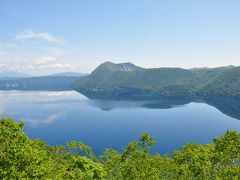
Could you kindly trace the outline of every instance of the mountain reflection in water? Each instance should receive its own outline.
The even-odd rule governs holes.
[[[129,108],[134,107],[142,107],[152,109],[167,109],[185,105],[192,102],[199,103],[204,103],[212,106],[216,108],[223,113],[233,118],[240,120],[240,97],[236,97],[214,96],[208,96],[182,97],[159,97],[154,100],[153,98],[147,98],[141,99],[140,97],[136,98],[129,97],[120,97],[112,98],[114,97],[109,98],[105,96],[103,97],[100,96],[96,97],[91,96],[87,98],[94,100],[91,104],[105,111],[111,110],[116,108],[127,107]]]

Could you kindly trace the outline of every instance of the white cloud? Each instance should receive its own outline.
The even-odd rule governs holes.
[[[16,47],[16,44],[12,43],[0,43],[0,49],[4,49]]]
[[[63,38],[61,37],[57,37],[47,32],[41,32],[37,33],[32,31],[33,30],[27,30],[23,32],[23,33],[16,35],[15,39],[18,40],[43,40],[49,42],[63,42]]]
[[[9,68],[9,65],[7,63],[1,62],[0,63],[0,69],[4,69]]]
[[[48,57],[44,57],[38,60],[37,61],[34,65],[36,66],[40,66],[38,67],[43,66],[48,66],[52,64],[55,64],[56,62],[56,58],[49,56]]]
[[[40,59],[39,59],[33,64],[31,65],[35,68],[54,68],[63,69],[72,68],[73,66],[67,63],[61,63],[57,62],[57,59],[53,57],[49,56],[45,57],[44,57]]]
[[[48,56],[40,58],[28,60],[21,61],[7,62],[8,61],[2,62],[0,60],[0,71],[6,70],[9,71],[26,71],[30,70],[35,71],[35,70],[40,71],[51,71],[53,70],[58,71],[58,70],[60,71],[72,69],[74,67],[70,64],[66,63],[62,63],[58,61],[55,57]]]

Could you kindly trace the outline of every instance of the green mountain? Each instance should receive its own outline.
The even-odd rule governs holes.
[[[231,96],[240,96],[240,67],[235,67],[225,71],[213,80],[199,91],[205,94],[209,95],[226,96],[224,95]]]
[[[103,71],[120,72],[127,72],[140,71],[145,69],[140,67],[139,67],[133,64],[128,62],[126,63],[124,63],[116,64],[109,61],[107,61],[103,63],[96,68],[92,73],[93,74],[95,74],[99,72],[102,73]]]
[[[190,69],[194,74],[198,80],[198,83],[200,87],[203,87],[209,83],[217,77],[227,70],[234,68],[234,66],[224,66],[226,67],[209,68],[196,68]]]
[[[210,87],[215,90],[216,83],[224,83],[220,81],[225,75],[235,71],[236,67],[232,66],[213,68],[196,68],[192,69],[172,68],[152,68],[148,69],[142,68],[130,63],[125,63],[117,64],[110,62],[105,62],[99,66],[90,74],[75,82],[73,86],[74,90],[78,91],[88,96],[94,96],[103,95],[114,96],[129,95],[133,96],[137,95],[153,97],[158,96],[181,96],[201,94],[210,94]],[[218,94],[221,95],[229,95],[227,94],[235,92],[233,89],[240,89],[236,83],[236,86],[232,85],[233,90],[229,91],[226,91],[226,94]],[[232,76],[236,78],[240,77],[233,73]],[[227,88],[224,84],[222,88]],[[219,85],[219,90],[221,87]],[[213,95],[217,95],[217,93]]]
[[[127,93],[135,94],[141,92],[162,93],[166,92],[166,88],[170,91],[175,91],[175,89],[180,89],[185,92],[193,89],[196,84],[195,81],[196,80],[192,72],[184,69],[178,68],[160,68],[146,69],[135,66],[134,64],[128,63],[115,64],[110,62],[105,62],[93,71],[90,75],[83,78],[75,83],[74,89],[81,92],[99,92],[111,94],[116,94]]]

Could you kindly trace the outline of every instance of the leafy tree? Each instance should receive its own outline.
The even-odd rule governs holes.
[[[181,147],[179,151],[175,151],[171,157],[166,155],[154,154],[150,154],[150,149],[155,143],[150,135],[145,132],[140,135],[139,141],[129,143],[123,150],[123,152],[118,152],[112,149],[106,149],[104,153],[98,157],[93,154],[92,149],[83,143],[73,141],[68,143],[67,146],[50,146],[37,139],[31,140],[24,134],[23,129],[24,125],[23,121],[16,123],[11,118],[4,118],[0,120],[0,179],[93,179],[184,179],[240,179],[240,135],[234,131],[227,131],[225,135],[213,140],[211,144],[201,145],[191,143]]]
[[[8,118],[3,118],[0,122],[0,179],[20,179],[18,178],[41,179],[49,178],[52,179],[103,179],[104,175],[102,164],[96,163],[91,159],[86,156],[79,156],[79,153],[75,153],[71,152],[74,148],[74,144],[83,149],[88,149],[83,151],[88,153],[89,148],[81,143],[72,143],[67,147],[58,146],[56,147],[51,147],[39,140],[31,140],[22,132],[24,123],[21,120],[19,123],[15,123],[12,119]]]

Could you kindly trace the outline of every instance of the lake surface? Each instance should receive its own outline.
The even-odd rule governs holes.
[[[193,142],[204,144],[210,142],[214,138],[225,133],[228,129],[240,131],[240,103],[234,99],[221,101],[220,100],[205,102],[201,100],[192,101],[173,99],[157,101],[148,101],[102,100],[92,100],[74,91],[54,92],[32,92],[10,91],[0,91],[0,116],[10,116],[17,121],[21,119],[26,121],[25,132],[32,138],[39,138],[49,144],[54,145],[60,144],[64,145],[69,141],[82,141],[86,144],[92,147],[96,154],[102,153],[105,148],[111,147],[119,151],[130,142],[138,139],[141,132],[145,131],[149,133],[157,143],[153,148],[151,152],[170,153],[186,143]]]

